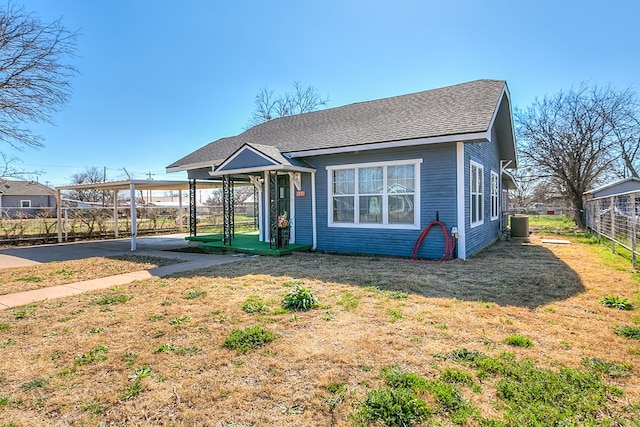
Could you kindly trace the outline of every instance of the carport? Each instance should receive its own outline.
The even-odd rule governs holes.
[[[153,190],[164,191],[177,190],[179,193],[178,201],[180,210],[183,207],[182,202],[182,191],[189,190],[190,224],[190,228],[193,228],[191,222],[194,222],[196,217],[195,212],[196,202],[195,198],[196,190],[196,180],[184,181],[148,180],[124,180],[118,181],[71,185],[56,187],[57,207],[57,239],[60,244],[63,240],[62,219],[62,200],[61,191],[66,190],[96,190],[109,191],[113,192],[113,217],[115,225],[114,237],[118,239],[118,229],[117,225],[118,217],[118,212],[117,193],[120,191],[129,191],[130,195],[131,251],[136,251],[137,228],[136,197],[136,191],[145,190]],[[201,187],[212,188],[219,188],[222,184],[210,181],[198,182]]]

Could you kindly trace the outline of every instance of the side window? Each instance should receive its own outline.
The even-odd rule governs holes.
[[[484,220],[483,216],[484,208],[483,210],[484,197],[483,166],[477,163],[472,161],[470,167],[470,210],[471,226],[476,226],[482,224]]]
[[[491,195],[490,193],[491,199],[491,220],[496,220],[499,216],[499,177],[497,173],[491,170],[491,183],[490,187]]]

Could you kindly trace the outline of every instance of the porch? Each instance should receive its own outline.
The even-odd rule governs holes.
[[[277,249],[268,242],[259,241],[259,231],[250,231],[252,232],[236,233],[232,239],[230,244],[225,245],[224,238],[224,233],[216,234],[211,234],[185,237],[191,247],[195,247],[204,252],[211,253],[224,253],[229,252],[242,253],[256,255],[262,255],[277,256],[288,255],[296,251],[302,252],[311,250],[311,245],[290,243],[286,248]]]

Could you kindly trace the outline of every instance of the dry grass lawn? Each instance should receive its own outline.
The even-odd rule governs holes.
[[[318,254],[299,254],[278,258],[260,257],[165,278],[136,282],[128,286],[30,305],[0,312],[0,425],[104,426],[350,426],[368,391],[381,387],[381,367],[397,366],[428,379],[439,379],[447,368],[455,367],[472,375],[474,387],[459,385],[461,394],[477,412],[465,421],[455,421],[443,411],[420,425],[480,425],[483,420],[501,420],[505,407],[496,391],[496,379],[476,375],[472,369],[435,356],[464,348],[492,356],[511,351],[517,360],[531,359],[538,367],[558,370],[561,366],[587,371],[584,360],[595,358],[627,367],[632,375],[616,376],[601,374],[604,381],[623,390],[623,395],[611,395],[597,412],[601,420],[618,420],[603,425],[637,425],[640,396],[640,342],[614,334],[615,326],[640,324],[637,310],[627,311],[603,307],[598,299],[608,295],[622,296],[639,306],[638,275],[630,271],[630,261],[607,254],[603,247],[576,242],[569,245],[544,245],[535,234],[530,244],[502,240],[471,260],[442,263],[368,257],[347,257]],[[273,332],[277,338],[263,347],[243,353],[222,346],[231,331],[259,325]],[[314,291],[321,307],[305,312],[287,312],[280,307],[283,296],[297,282]],[[250,296],[259,296],[267,305],[264,313],[246,313],[241,307]],[[512,347],[503,341],[514,334],[530,338],[533,347]]]
[[[78,260],[72,260],[44,263],[32,266],[0,269],[0,295],[3,295],[82,281],[137,271],[145,270],[182,262],[178,259],[131,255],[109,257],[95,257]]]

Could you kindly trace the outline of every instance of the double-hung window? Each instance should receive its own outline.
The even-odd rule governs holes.
[[[329,186],[329,225],[339,227],[352,227],[373,228],[377,227],[394,228],[419,228],[419,167],[421,160],[373,163],[327,167]]]
[[[490,193],[491,203],[491,220],[495,220],[498,219],[499,213],[499,177],[497,173],[491,170],[491,178],[490,187],[491,195]]]
[[[483,170],[483,166],[475,162],[471,161],[470,168],[470,210],[471,226],[474,226],[482,224],[484,219],[483,215],[484,211],[484,189]]]

